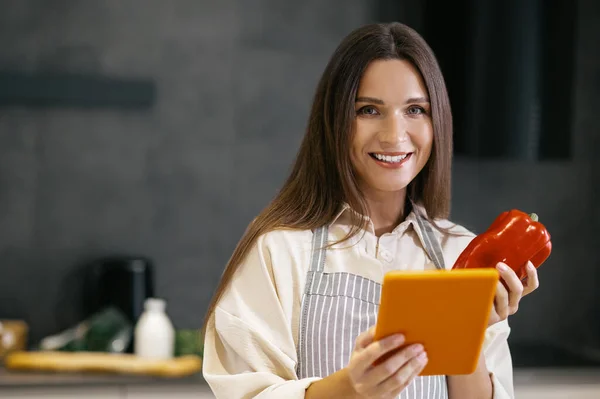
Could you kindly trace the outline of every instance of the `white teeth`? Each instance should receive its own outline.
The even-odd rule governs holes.
[[[406,154],[398,156],[391,156],[376,154],[377,153],[373,154],[375,158],[379,159],[378,160],[390,163],[397,163],[405,159],[408,155],[409,154]]]

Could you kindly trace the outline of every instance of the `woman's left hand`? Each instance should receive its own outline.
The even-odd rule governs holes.
[[[525,284],[521,281],[513,270],[504,263],[498,263],[496,267],[500,274],[500,278],[505,282],[506,286],[500,282],[498,282],[493,308],[487,325],[490,326],[506,319],[517,312],[521,298],[531,293],[539,287],[539,283],[537,271],[531,262],[526,264],[527,276],[524,280]]]

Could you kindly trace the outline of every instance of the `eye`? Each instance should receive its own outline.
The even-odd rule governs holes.
[[[359,115],[365,115],[369,116],[378,115],[379,113],[377,109],[375,107],[371,106],[365,106],[361,108],[357,111],[358,116]]]
[[[409,107],[407,111],[408,114],[411,115],[417,115],[426,113],[425,109],[423,107],[414,105],[410,107]]]

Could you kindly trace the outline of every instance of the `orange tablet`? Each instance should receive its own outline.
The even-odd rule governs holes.
[[[406,345],[417,343],[423,344],[428,355],[429,362],[420,375],[447,375],[470,374],[475,371],[483,344],[487,324],[494,300],[499,274],[494,268],[473,269],[416,271],[395,271],[387,273],[384,277],[375,337],[378,340],[394,333],[403,333],[406,338]]]

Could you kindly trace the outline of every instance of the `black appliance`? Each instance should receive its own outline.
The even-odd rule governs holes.
[[[113,306],[121,310],[134,326],[144,309],[144,303],[146,299],[155,296],[154,275],[154,265],[150,259],[140,256],[113,256],[99,259],[90,265],[86,293],[88,308],[88,313],[94,313],[106,307]],[[127,351],[132,353],[133,341]]]

